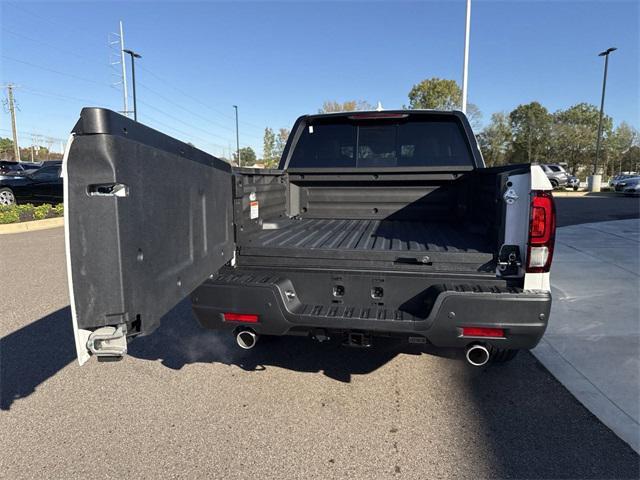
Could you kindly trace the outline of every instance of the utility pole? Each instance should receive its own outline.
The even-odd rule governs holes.
[[[236,133],[237,152],[238,162],[238,167],[241,167],[241,157],[239,139],[238,115],[238,107],[237,105],[233,105],[233,106],[235,110]]]
[[[597,174],[602,132],[602,125],[607,78],[609,54],[617,49],[616,47],[612,47],[598,54],[605,57],[604,73],[602,89],[601,102],[599,117],[598,131],[597,136],[596,151],[592,175],[588,180],[589,188],[589,192],[599,192],[601,187],[601,175]]]
[[[466,114],[467,108],[468,77],[468,70],[469,48],[470,27],[471,11],[471,0],[466,0],[466,20],[465,33],[464,50],[463,71],[462,94],[462,104],[461,106],[462,112]]]
[[[6,86],[8,93],[8,100],[10,113],[11,117],[14,152],[15,160],[19,162],[21,161],[20,155],[20,151],[18,141],[17,127],[15,111],[15,104],[13,90],[16,86],[12,84],[7,84]]]
[[[127,80],[126,71],[125,52],[123,23],[121,20],[119,23],[120,30],[120,34],[119,38],[120,42],[120,50],[122,77],[123,93],[124,111],[126,116],[130,115],[129,114],[128,105],[128,97]]]

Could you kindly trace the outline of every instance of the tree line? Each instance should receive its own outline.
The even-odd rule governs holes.
[[[510,113],[500,112],[492,114],[489,124],[477,134],[478,143],[487,165],[501,165],[511,163],[559,163],[564,165],[573,175],[584,176],[592,173],[595,159],[599,116],[599,109],[594,105],[583,102],[551,113],[537,101],[517,106]],[[640,163],[640,144],[637,130],[624,121],[614,129],[611,117],[604,115],[602,125],[602,137],[599,160],[599,168],[606,178],[620,171],[635,171]]]
[[[48,147],[39,146],[38,148],[30,147],[20,148],[20,156],[22,161],[33,161],[37,162],[45,160],[57,160],[62,159],[63,155],[55,152],[51,152]],[[9,138],[0,138],[0,160],[16,161],[13,140]]]

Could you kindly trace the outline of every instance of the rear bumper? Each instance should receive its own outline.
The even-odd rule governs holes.
[[[424,338],[427,342],[440,347],[464,347],[475,341],[480,341],[499,348],[528,349],[535,347],[546,330],[551,304],[551,294],[546,291],[476,291],[453,286],[434,287],[429,304],[425,305],[425,318],[417,317],[401,311],[376,306],[368,307],[352,307],[340,305],[303,305],[291,292],[295,292],[290,281],[285,278],[276,282],[258,283],[237,283],[208,281],[197,289],[192,295],[193,310],[202,326],[209,329],[234,329],[240,326],[249,327],[259,334],[274,335],[305,335],[321,329],[327,332],[366,332],[375,335],[391,335]],[[505,333],[504,338],[475,338],[462,336],[462,329],[466,326],[501,328]],[[257,314],[259,318],[258,322],[250,324],[224,320],[224,312]]]

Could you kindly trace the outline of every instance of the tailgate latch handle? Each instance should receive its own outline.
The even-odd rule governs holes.
[[[91,196],[109,196],[124,197],[128,196],[129,190],[127,185],[120,183],[107,183],[103,184],[93,184],[89,185],[87,189],[87,193]]]

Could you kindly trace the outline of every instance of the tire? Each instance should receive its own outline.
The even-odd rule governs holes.
[[[573,191],[578,191],[578,188],[580,187],[574,186],[573,189]]]
[[[520,350],[514,349],[506,349],[492,348],[490,358],[493,363],[506,363],[514,359]]]
[[[558,188],[559,184],[557,180],[551,179],[553,180],[550,180],[551,185],[553,189],[554,189]]]
[[[12,205],[16,204],[16,200],[14,195],[11,189],[6,187],[4,188],[0,188],[0,205]]]

